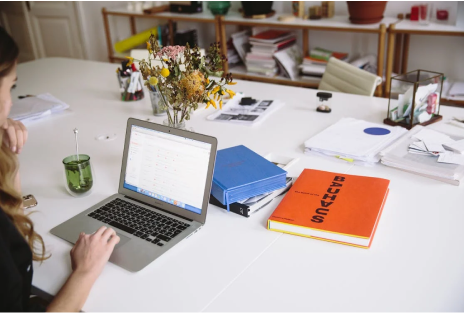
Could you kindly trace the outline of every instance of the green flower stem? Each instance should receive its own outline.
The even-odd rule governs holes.
[[[166,99],[165,98],[164,94],[163,94],[158,86],[158,85],[159,84],[155,85],[156,90],[161,94],[162,98],[163,101],[167,109],[167,113],[168,119],[171,124],[173,124],[173,120],[170,114],[169,109],[169,105]]]

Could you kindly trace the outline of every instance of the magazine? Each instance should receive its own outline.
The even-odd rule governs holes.
[[[244,95],[242,94],[237,94],[234,98],[230,100],[224,105],[222,110],[217,111],[207,117],[208,120],[215,121],[237,123],[247,125],[255,125],[260,123],[268,116],[279,108],[285,104],[278,100],[256,100],[256,103],[251,105],[240,105],[240,102]]]

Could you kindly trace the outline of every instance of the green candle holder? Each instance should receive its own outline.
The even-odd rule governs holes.
[[[65,171],[65,182],[67,191],[73,196],[78,197],[88,194],[91,189],[93,185],[93,174],[89,156],[84,154],[80,154],[78,159],[76,155],[69,156],[62,160],[64,165]]]

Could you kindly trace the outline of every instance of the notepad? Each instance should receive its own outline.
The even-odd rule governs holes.
[[[22,121],[23,123],[42,118],[51,114],[57,113],[65,110],[69,108],[69,105],[60,100],[48,93],[44,93],[46,94],[41,94],[34,97],[28,97],[14,101],[13,105],[10,112],[9,118],[16,120]]]

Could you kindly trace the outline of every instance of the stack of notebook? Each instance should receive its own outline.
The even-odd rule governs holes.
[[[230,211],[229,205],[236,202],[256,196],[272,192],[286,186],[286,176],[287,172],[244,146],[237,146],[220,150],[217,153],[211,193],[220,203],[227,206],[228,211]]]
[[[352,118],[342,118],[341,120],[309,139],[305,143],[305,153],[317,153],[335,157],[352,162],[368,165],[377,163],[380,159],[380,152],[408,131],[400,126],[393,127],[369,122]]]

